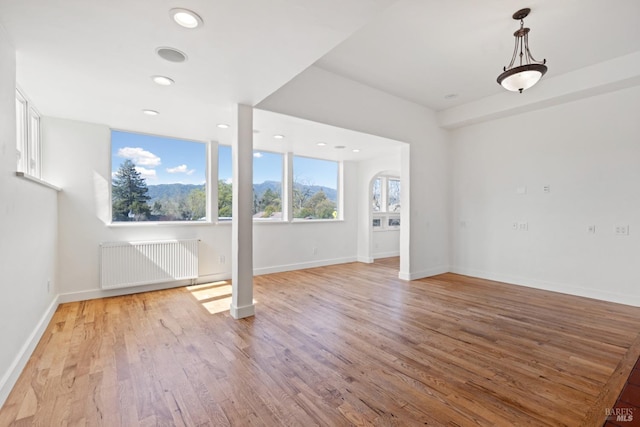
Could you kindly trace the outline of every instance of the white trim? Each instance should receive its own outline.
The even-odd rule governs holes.
[[[18,379],[49,324],[59,304],[58,298],[56,295],[44,313],[40,320],[19,351],[6,373],[0,380],[0,408],[2,407]]]
[[[415,272],[399,272],[398,277],[402,280],[410,281],[433,276],[446,273],[451,271],[449,266],[444,265],[442,266],[434,267],[426,270]]]
[[[479,270],[457,267],[452,267],[451,272],[458,274],[481,278],[519,286],[527,287],[549,291],[583,297],[633,306],[640,307],[640,297],[636,297],[626,294],[621,294],[592,289],[571,285],[552,282],[530,278],[488,272]]]
[[[344,258],[328,259],[316,261],[282,265],[270,267],[254,268],[254,275],[260,275],[291,271],[299,270],[318,267],[354,262],[358,261],[357,257],[346,257]]]
[[[375,253],[371,254],[373,255],[373,259],[378,259],[385,258],[401,256],[399,250],[396,251],[384,252]]]
[[[36,183],[59,192],[63,190],[59,187],[49,183],[41,179],[20,171],[16,171],[16,176]]]
[[[98,289],[83,291],[60,294],[58,297],[59,303],[65,303],[83,301],[94,299],[133,294],[137,293],[168,289],[172,288],[188,286],[194,283],[190,280],[175,281],[156,284],[133,287],[112,289]],[[220,273],[201,276],[196,279],[195,284],[204,284],[217,281],[226,280],[230,280],[230,271],[224,273]]]
[[[230,312],[231,316],[235,319],[240,319],[253,316],[255,315],[255,304],[247,305],[241,307],[237,307],[232,304],[230,306]]]
[[[374,258],[370,257],[358,256],[357,258],[357,262],[365,263],[369,264],[374,262]]]

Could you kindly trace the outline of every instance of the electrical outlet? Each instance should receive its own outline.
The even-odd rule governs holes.
[[[219,258],[219,262],[220,264],[224,264],[226,263],[226,259],[224,255],[220,255]]]
[[[526,222],[519,222],[518,225],[518,229],[521,231],[528,231],[528,223]]]
[[[50,293],[51,291],[51,281],[49,280],[47,280],[47,292]]]
[[[596,226],[595,225],[591,225],[589,226],[588,227],[588,233],[595,234],[596,230]]]
[[[319,248],[315,247],[313,249],[313,255],[318,255],[318,249]]]
[[[618,235],[629,235],[629,226],[627,225],[618,225],[616,226],[615,227],[615,234]]]
[[[546,193],[550,193],[550,185],[547,185],[543,186],[543,192]]]

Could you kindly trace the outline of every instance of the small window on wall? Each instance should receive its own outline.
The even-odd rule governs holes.
[[[389,176],[378,176],[372,182],[372,208],[373,218],[372,227],[374,231],[388,231],[400,228],[400,214],[401,206],[400,202],[401,190],[400,178]]]
[[[332,220],[338,218],[338,181],[339,167],[338,162],[305,157],[293,156],[293,218],[299,220]]]
[[[374,212],[379,212],[381,209],[381,202],[382,198],[381,189],[381,180],[382,179],[378,178],[373,181],[372,192],[372,208]]]
[[[388,185],[387,198],[388,203],[387,206],[387,212],[400,212],[400,179],[395,179],[389,178],[387,181]]]
[[[112,222],[164,222],[173,221],[188,222],[205,221],[207,217],[206,176],[207,165],[206,144],[200,142],[113,130],[111,134],[112,202]]]
[[[253,216],[254,220],[282,220],[282,189],[283,167],[283,154],[260,151],[254,151],[253,158]]]
[[[24,95],[16,88],[16,138],[17,160],[17,170],[26,174],[37,178],[41,178],[41,155],[40,116]]]
[[[218,217],[219,221],[228,221],[232,219],[232,169],[231,146],[218,145]]]

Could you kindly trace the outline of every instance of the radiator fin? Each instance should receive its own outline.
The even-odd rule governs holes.
[[[157,241],[145,242],[105,242],[100,245],[101,269],[100,288],[107,289],[129,287],[187,279],[193,279],[198,277],[198,239],[190,240]]]

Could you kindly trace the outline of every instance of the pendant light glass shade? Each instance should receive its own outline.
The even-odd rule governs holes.
[[[530,9],[526,8],[518,11],[513,15],[513,19],[520,20],[520,29],[514,32],[515,44],[511,61],[508,66],[503,68],[504,72],[498,76],[497,82],[506,89],[510,91],[517,91],[522,92],[536,84],[542,77],[547,72],[546,59],[542,61],[536,61],[531,54],[528,41],[529,28],[525,28],[523,20],[529,13]]]

